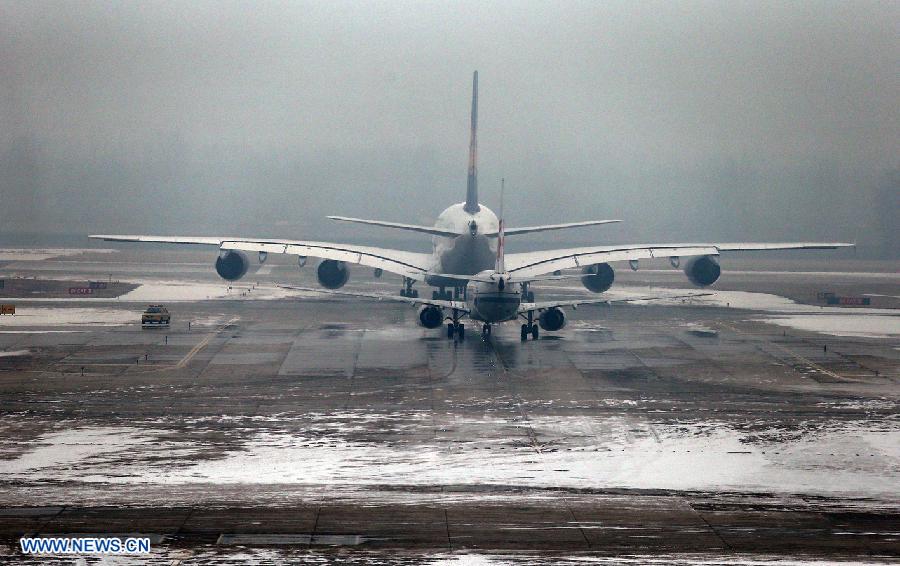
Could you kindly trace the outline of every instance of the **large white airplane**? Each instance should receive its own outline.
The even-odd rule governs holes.
[[[316,276],[322,287],[333,290],[344,286],[350,277],[350,265],[360,265],[372,268],[378,277],[385,271],[400,275],[404,282],[400,297],[416,299],[419,293],[412,287],[417,280],[440,289],[432,294],[433,301],[459,301],[468,281],[477,280],[475,275],[495,269],[500,224],[497,215],[478,201],[477,168],[477,93],[478,75],[476,70],[473,79],[468,177],[465,201],[448,207],[438,217],[433,227],[330,215],[332,220],[359,223],[432,235],[433,247],[431,254],[350,244],[297,240],[249,238],[224,236],[206,237],[139,235],[93,235],[89,237],[108,241],[147,242],[215,246],[219,249],[215,264],[216,272],[225,280],[234,281],[246,275],[250,264],[246,252],[256,252],[261,263],[270,253],[296,255],[302,268],[310,257],[320,258]],[[721,274],[719,256],[721,252],[751,250],[830,249],[853,246],[847,243],[798,242],[764,243],[726,243],[635,244],[594,246],[505,254],[503,271],[506,280],[516,282],[525,303],[534,304],[533,294],[528,290],[528,283],[549,274],[577,268],[582,284],[593,293],[601,293],[610,288],[614,280],[614,271],[609,263],[626,262],[635,270],[640,259],[668,258],[673,267],[681,267],[689,280],[699,287],[713,285]],[[505,231],[508,236],[619,222],[619,220],[591,220],[578,222],[512,228]]]
[[[490,336],[493,324],[522,319],[521,340],[526,341],[529,336],[536,340],[539,336],[539,328],[550,331],[559,331],[567,324],[563,307],[575,308],[579,305],[587,304],[623,302],[646,299],[655,299],[661,297],[634,297],[618,300],[584,298],[572,300],[535,302],[532,294],[527,291],[528,284],[537,281],[566,279],[583,275],[544,275],[532,276],[512,275],[506,270],[504,249],[505,233],[503,220],[501,215],[498,229],[496,262],[494,268],[471,275],[443,274],[437,275],[458,285],[460,281],[466,286],[462,299],[422,299],[414,297],[315,289],[290,286],[285,288],[383,300],[400,301],[422,306],[419,311],[419,323],[427,328],[438,328],[447,319],[447,337],[465,339],[465,325],[459,321],[464,317],[482,323],[482,337]],[[678,298],[702,295],[697,293],[686,295],[670,295],[663,298]],[[501,188],[501,213],[502,209],[502,192]]]

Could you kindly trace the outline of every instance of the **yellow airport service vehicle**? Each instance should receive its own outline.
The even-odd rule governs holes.
[[[142,315],[141,320],[142,327],[157,326],[168,326],[170,323],[170,315],[167,309],[162,305],[149,305]]]

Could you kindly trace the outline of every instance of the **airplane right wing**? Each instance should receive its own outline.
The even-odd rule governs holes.
[[[422,253],[349,244],[292,240],[236,238],[232,237],[196,237],[137,235],[91,235],[90,238],[111,241],[136,242],[151,242],[175,244],[218,246],[220,250],[231,250],[293,255],[333,260],[380,269],[419,281],[423,281],[432,261],[431,255]]]
[[[505,260],[508,273],[519,280],[564,269],[578,268],[598,263],[603,263],[644,259],[717,255],[722,251],[810,249],[831,249],[854,246],[847,243],[791,242],[789,243],[711,243],[689,244],[648,244],[586,247],[507,254]]]

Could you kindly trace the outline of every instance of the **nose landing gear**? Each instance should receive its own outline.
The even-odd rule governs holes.
[[[490,337],[492,333],[492,326],[489,324],[484,324],[482,327],[482,337],[485,338]]]

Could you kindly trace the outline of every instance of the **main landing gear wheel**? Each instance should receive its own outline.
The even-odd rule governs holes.
[[[414,298],[418,298],[418,291],[412,288],[412,287],[415,282],[412,278],[404,278],[404,288],[400,292],[400,297]]]
[[[533,340],[537,340],[539,337],[539,328],[537,324],[521,324],[521,341],[526,341],[530,333]]]
[[[527,341],[528,336],[529,332],[529,329],[527,324],[522,324],[521,327],[521,341]]]
[[[534,340],[538,340],[539,336],[539,326],[533,323],[531,331],[532,339]]]
[[[453,295],[451,291],[447,291],[443,289],[439,291],[435,290],[432,294],[432,298],[435,300],[453,300]]]
[[[452,339],[455,335],[461,340],[463,340],[465,335],[465,328],[463,324],[457,323],[448,323],[447,328],[447,337]]]

